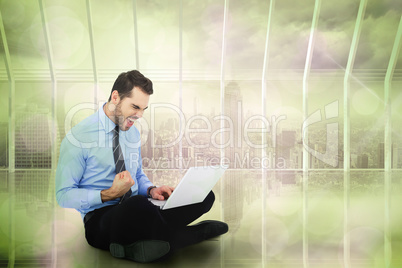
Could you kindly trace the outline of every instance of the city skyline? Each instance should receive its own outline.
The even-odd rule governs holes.
[[[32,103],[28,106],[17,104],[17,121],[16,158],[16,168],[50,168],[51,145],[50,140],[50,110],[45,106]],[[352,128],[351,151],[351,168],[383,168],[384,153],[378,148],[384,145],[382,130],[374,132],[370,130],[370,123],[361,121]],[[191,150],[190,154],[192,159],[196,155],[206,158],[220,158],[219,148],[214,147],[212,140],[213,134],[220,134],[220,121],[212,119],[219,114],[213,114],[212,110],[208,115],[191,113],[187,118],[186,125],[193,116],[204,116],[198,120],[191,121],[191,126],[185,125],[191,131],[189,135],[185,131],[181,140],[184,150]],[[295,118],[286,118],[269,128],[270,134],[266,140],[268,150],[275,147],[276,151],[271,152],[271,158],[274,153],[276,158],[281,157],[285,159],[286,164],[276,168],[283,169],[302,169],[302,161],[301,129],[294,123],[292,128],[282,126],[282,122],[291,121]],[[234,132],[230,138],[235,142],[225,147],[226,157],[230,154],[229,161],[234,164],[234,155],[237,155],[238,167],[245,157],[261,157],[261,150],[250,147],[246,142],[246,137],[253,144],[261,144],[261,133],[244,134],[245,121],[253,116],[250,112],[244,113],[243,96],[239,87],[236,93],[238,97],[234,101],[227,114],[232,122],[240,122],[241,126],[234,124],[232,128]],[[146,142],[143,146],[143,156],[149,160],[153,158],[153,154],[148,154],[152,141],[149,134],[153,134],[155,138],[153,142],[155,146],[166,144],[176,141],[170,153],[160,151],[156,158],[163,158],[170,161],[178,157],[179,143],[177,139],[181,121],[178,116],[166,118],[165,114],[157,113],[153,115],[160,121],[155,130],[147,129],[142,134]],[[325,125],[321,123],[310,127],[309,145],[318,151],[325,151],[325,136],[326,132]],[[393,142],[392,147],[392,168],[402,168],[402,151],[398,146],[398,142]],[[7,139],[3,139],[0,147],[3,156],[0,166],[6,167],[8,159],[7,150],[8,146]],[[338,136],[340,137],[338,146],[340,159],[338,166],[333,168],[342,168],[343,142],[343,128],[339,127]],[[29,146],[36,146],[39,151],[35,157],[24,154],[24,160],[18,156],[20,152],[30,152]],[[310,163],[310,168],[332,168],[323,162],[311,157],[314,161],[314,165]],[[65,134],[60,125],[57,133],[58,147]],[[199,145],[206,144],[210,153],[203,149],[201,153],[197,148],[193,148],[191,144]],[[261,127],[261,123],[257,120],[248,125],[250,129]],[[33,125],[36,132],[26,133],[27,123]],[[212,129],[206,134],[205,130],[207,121],[212,124]],[[290,141],[283,140],[286,133],[293,133]],[[8,135],[8,125],[3,123],[0,127]],[[272,142],[274,130],[276,134],[275,139],[277,143],[274,147]],[[223,143],[218,142],[220,135],[215,135],[215,141],[218,145]],[[43,159],[41,163],[34,164],[33,159]],[[233,87],[237,83],[229,82],[227,88]],[[194,96],[194,103],[199,102],[200,97]],[[365,141],[365,133],[370,131],[370,136]],[[342,118],[338,118],[335,122],[341,125]],[[169,165],[169,168],[179,168],[178,165]],[[281,146],[281,142],[285,144],[286,150]],[[203,133],[197,133],[197,129],[201,129]],[[193,160],[187,166],[194,164]],[[272,119],[266,116],[267,121]],[[363,165],[362,158],[366,159]],[[38,143],[40,135],[42,140]],[[191,145],[186,139],[190,139]],[[272,165],[267,168],[274,168]],[[76,124],[80,120],[75,120]],[[43,156],[38,156],[39,152]]]

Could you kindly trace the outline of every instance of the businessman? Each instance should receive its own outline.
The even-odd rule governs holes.
[[[161,210],[150,202],[147,197],[165,201],[175,188],[168,186],[154,186],[143,172],[140,145],[140,133],[133,125],[136,119],[141,118],[148,105],[150,97],[153,93],[153,83],[138,71],[134,70],[120,74],[113,85],[109,99],[99,110],[73,127],[62,141],[56,175],[56,199],[60,206],[67,208],[74,208],[80,212],[83,220],[87,242],[94,247],[110,251],[111,255],[118,258],[125,258],[138,262],[151,262],[167,256],[179,248],[198,243],[204,240],[224,234],[229,230],[227,224],[219,221],[204,221],[193,225],[189,224],[211,209],[215,199],[214,195],[211,191],[203,202],[167,210]]]

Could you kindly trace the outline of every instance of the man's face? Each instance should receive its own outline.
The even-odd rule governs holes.
[[[144,110],[148,108],[148,104],[150,95],[145,93],[137,87],[134,87],[131,92],[131,96],[126,97],[122,100],[120,99],[116,107],[114,117],[116,123],[118,123],[119,127],[122,131],[127,131],[133,125],[134,121],[142,117]]]

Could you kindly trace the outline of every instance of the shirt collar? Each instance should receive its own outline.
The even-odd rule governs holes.
[[[108,133],[114,129],[116,125],[105,113],[103,108],[106,104],[106,102],[99,108],[98,112],[99,118],[101,120],[99,120],[101,124],[99,125],[106,131],[104,132]]]

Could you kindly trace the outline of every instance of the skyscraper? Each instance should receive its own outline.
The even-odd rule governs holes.
[[[384,168],[385,166],[385,159],[384,144],[382,141],[378,146],[378,168]],[[391,147],[391,167],[396,169],[398,161],[398,157],[396,145],[392,144]]]
[[[18,124],[16,128],[15,141],[15,168],[51,168],[51,133],[50,120],[51,116],[49,110],[45,108],[38,108],[37,106],[23,107],[17,107],[16,117],[16,121]]]
[[[242,160],[242,140],[241,131],[237,131],[242,128],[242,98],[240,88],[237,83],[233,82],[229,82],[225,89],[224,104],[224,111],[225,115],[229,117],[232,123],[232,133],[225,132],[225,137],[221,144],[226,144],[232,136],[233,143],[229,143],[229,145],[225,147],[225,156],[230,160],[229,167],[234,169],[235,165],[235,161],[236,153]]]
[[[397,144],[393,144],[392,151],[392,166],[390,167],[394,168],[398,168],[398,163],[399,159],[398,148]]]
[[[362,154],[364,155],[358,155],[357,160],[357,168],[368,168],[368,155],[366,154]]]
[[[384,143],[382,142],[383,143],[379,143],[378,148],[378,168],[384,168]]]
[[[2,137],[0,144],[0,168],[3,167],[8,167],[8,124],[6,123],[0,123],[0,137]]]
[[[282,157],[286,162],[286,167],[289,168],[294,168],[295,163],[293,163],[293,158],[292,156],[295,148],[296,140],[296,131],[290,130],[283,130],[279,137],[277,147],[277,153],[276,158]]]

